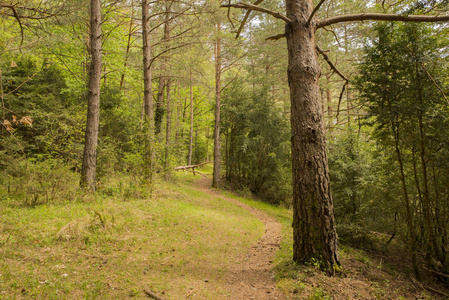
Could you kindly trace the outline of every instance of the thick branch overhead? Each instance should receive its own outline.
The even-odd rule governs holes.
[[[247,10],[247,11],[237,31],[236,38],[238,38],[246,22],[249,17],[251,10]],[[262,0],[258,0],[253,4],[256,5],[257,5],[264,1]]]
[[[399,15],[393,14],[371,13],[360,13],[362,14],[343,15],[330,18],[317,22],[317,28],[325,27],[330,25],[345,22],[349,22],[370,20],[377,21],[391,21],[414,22],[438,22],[449,21],[449,15],[438,16],[418,15]]]
[[[242,2],[240,2],[235,4],[231,4],[221,5],[221,7],[229,7],[240,8],[250,10],[257,11],[268,14],[274,16],[274,17],[282,20],[289,24],[291,23],[291,20],[285,16],[279,13],[262,7],[253,4]]]

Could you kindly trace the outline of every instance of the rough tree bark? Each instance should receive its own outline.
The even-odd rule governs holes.
[[[96,171],[96,164],[99,127],[100,106],[100,92],[101,70],[102,59],[101,38],[101,19],[100,0],[91,0],[90,17],[90,53],[91,57],[88,88],[88,102],[87,121],[85,135],[85,143],[83,159],[81,185],[82,186],[92,191],[95,191]]]
[[[325,140],[325,131],[318,82],[320,74],[320,68],[315,50],[315,27],[314,22],[308,23],[307,21],[312,12],[312,1],[305,1],[287,0],[287,16],[291,21],[286,27],[286,34],[288,50],[288,77],[290,89],[291,109],[293,185],[293,199],[294,261],[306,262],[312,259],[322,262],[332,271],[336,265],[340,264],[338,253],[337,237],[334,216],[334,212],[331,194]]]
[[[212,187],[219,188],[220,184],[220,169],[221,165],[220,132],[220,119],[221,85],[221,71],[222,67],[221,62],[221,38],[217,37],[215,44],[215,104],[215,115],[214,138],[214,155],[213,176]],[[221,31],[221,24],[216,25],[218,35]]]
[[[145,143],[146,151],[144,160],[145,164],[145,176],[151,185],[152,184],[153,178],[153,171],[154,155],[153,151],[154,135],[154,112],[152,92],[152,83],[151,60],[150,30],[149,21],[149,15],[148,0],[142,0],[142,25],[143,47],[143,62],[144,84],[144,111],[145,115],[144,119],[145,137]]]

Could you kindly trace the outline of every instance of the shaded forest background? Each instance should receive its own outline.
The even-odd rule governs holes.
[[[427,272],[447,283],[449,271],[449,170],[448,29],[446,25],[367,23],[334,26],[317,33],[318,43],[339,70],[350,80],[346,81],[332,71],[323,59],[320,79],[322,104],[326,117],[329,165],[339,237],[344,242],[355,246],[379,250],[392,242],[406,254],[404,264],[419,278]],[[291,206],[291,188],[290,111],[285,40],[267,41],[268,37],[284,31],[283,22],[254,12],[245,29],[235,39],[242,13],[219,8],[219,1],[165,1],[150,2],[152,88],[155,107],[154,172],[158,180],[169,180],[174,167],[213,160],[216,58],[221,58],[221,127],[222,177],[228,187],[253,195],[270,204]],[[86,119],[89,60],[89,4],[86,0],[46,1],[5,2],[0,3],[0,54],[2,115],[0,137],[0,199],[14,199],[28,206],[61,201],[83,201],[84,191],[79,188]],[[129,177],[120,184],[129,197],[149,197],[152,188],[145,179],[145,162],[141,20],[140,1],[102,1],[102,40],[103,56],[100,109],[100,130],[97,160],[97,188],[101,194],[113,189],[109,180],[121,173]],[[355,1],[327,1],[319,13],[325,16],[350,9],[354,12],[390,12],[410,14],[424,13],[437,3],[430,1],[413,1],[368,3]],[[283,1],[269,1],[264,6],[276,11],[283,11]],[[217,40],[221,42],[221,52],[217,53]],[[446,10],[443,2],[437,9]]]

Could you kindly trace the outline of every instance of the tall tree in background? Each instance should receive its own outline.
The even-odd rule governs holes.
[[[192,165],[193,144],[193,140],[194,122],[194,97],[193,90],[192,73],[192,69],[190,69],[189,82],[189,92],[190,98],[189,96],[190,102],[190,126],[189,133],[190,131],[189,140],[188,163],[188,165]]]
[[[151,184],[153,180],[154,148],[154,112],[152,90],[151,54],[150,35],[149,13],[148,0],[142,0],[142,25],[143,47],[143,63],[144,85],[144,107],[145,141],[145,156],[144,163],[145,175]]]
[[[95,190],[96,168],[97,151],[99,127],[100,105],[100,92],[101,70],[102,59],[101,38],[101,17],[100,0],[91,0],[90,15],[90,41],[91,59],[89,77],[89,81],[87,121],[85,136],[85,143],[83,160],[81,185],[93,191]]]
[[[222,70],[221,59],[221,24],[217,23],[215,27],[217,36],[214,47],[215,69],[215,112],[214,135],[214,157],[213,174],[213,178],[212,187],[219,188],[220,184],[220,175],[221,157],[220,146],[221,148],[220,139],[220,117],[221,83],[221,74]]]
[[[277,39],[283,37],[287,38],[288,56],[288,79],[290,88],[292,141],[293,197],[293,233],[294,239],[293,252],[294,260],[302,263],[315,259],[319,261],[333,273],[340,263],[332,197],[331,195],[325,137],[324,118],[321,103],[318,80],[320,75],[320,67],[317,60],[317,51],[323,53],[317,46],[315,40],[315,33],[317,29],[339,23],[368,20],[416,22],[428,22],[449,21],[449,16],[437,16],[403,15],[380,13],[365,13],[344,15],[318,20],[316,14],[325,0],[321,0],[314,9],[313,0],[286,0],[286,16],[261,6],[241,2],[236,4],[228,4],[223,7],[233,7],[264,12],[282,20],[286,23],[285,32],[271,39]],[[258,0],[256,4],[263,2]]]

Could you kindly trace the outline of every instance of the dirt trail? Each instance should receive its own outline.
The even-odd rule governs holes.
[[[243,253],[238,257],[233,259],[236,263],[230,267],[229,274],[226,274],[227,288],[230,291],[232,299],[287,299],[284,295],[275,289],[275,283],[273,277],[273,263],[274,255],[280,246],[281,236],[281,225],[277,220],[266,213],[252,207],[236,200],[219,194],[210,188],[212,181],[208,178],[203,178],[197,182],[197,188],[204,192],[208,193],[232,203],[247,210],[257,218],[263,222],[265,226],[265,232],[257,244],[253,245],[247,253]]]

